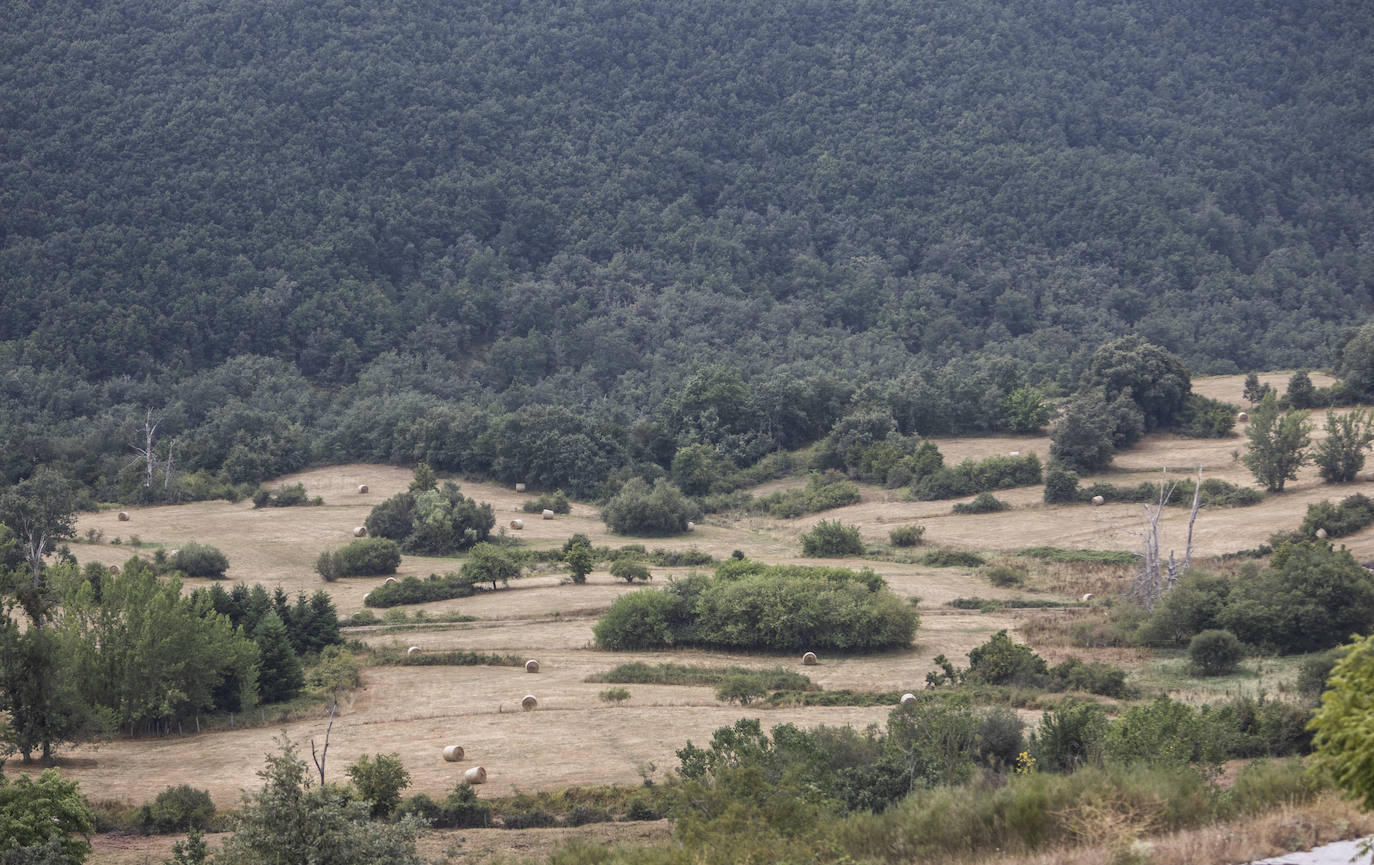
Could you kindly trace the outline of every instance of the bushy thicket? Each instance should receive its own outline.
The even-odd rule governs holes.
[[[838,520],[831,521],[821,520],[801,536],[803,555],[811,557],[838,557],[862,555],[865,548],[857,527],[845,524]]]
[[[926,674],[926,685],[932,688],[948,685],[993,685],[1025,689],[1059,691],[1076,690],[1117,698],[1129,697],[1133,690],[1126,685],[1126,671],[1101,662],[1087,662],[1071,657],[1053,667],[1026,645],[1012,642],[1005,629],[996,633],[986,642],[970,651],[968,668],[957,668],[942,654],[933,659],[940,670]]]
[[[543,493],[534,499],[525,501],[522,505],[522,511],[526,513],[538,514],[547,509],[557,514],[570,514],[571,505],[565,493],[561,489],[556,491]]]
[[[1120,502],[1158,504],[1161,497],[1161,484],[1157,482],[1143,482],[1134,486],[1116,485],[1105,482],[1097,482],[1087,487],[1075,490],[1076,501],[1087,502],[1100,495],[1107,503]],[[1250,487],[1241,487],[1216,478],[1208,478],[1202,482],[1199,503],[1205,507],[1243,507],[1257,504],[1264,500],[1263,493]],[[1192,480],[1184,479],[1177,482],[1170,482],[1164,485],[1164,490],[1167,494],[1165,504],[1175,506],[1191,506],[1196,484]],[[1060,481],[1060,489],[1056,491],[1056,496],[1064,496],[1065,483]]]
[[[254,508],[275,507],[310,506],[323,506],[323,498],[318,496],[311,499],[308,495],[302,482],[292,485],[283,486],[273,490],[260,487],[252,495]]]
[[[1324,529],[1327,537],[1338,538],[1354,534],[1369,526],[1374,524],[1374,501],[1359,492],[1344,499],[1337,505],[1327,500],[1310,505],[1299,529],[1299,534],[1306,538],[1315,539],[1317,530]]]
[[[750,510],[764,513],[777,519],[787,519],[857,503],[861,497],[858,486],[850,481],[813,475],[805,488],[784,490],[754,499],[749,506]]]
[[[954,467],[942,468],[923,477],[914,484],[911,491],[913,498],[924,501],[953,498],[1021,486],[1036,485],[1042,483],[1042,465],[1035,453],[1017,457],[1003,456],[988,457],[980,461],[968,459]]]
[[[182,546],[170,557],[168,563],[172,569],[191,577],[221,579],[225,577],[229,563],[227,556],[217,548],[192,541]]]
[[[394,582],[389,582],[375,588],[364,597],[366,607],[383,608],[457,598],[468,597],[476,593],[475,578],[464,576],[457,572],[449,572],[442,575],[432,574],[423,579],[415,576],[407,576]]]
[[[1226,629],[1248,645],[1285,654],[1319,651],[1339,645],[1353,633],[1367,633],[1374,624],[1374,575],[1362,567],[1346,549],[1334,550],[1322,542],[1285,542],[1273,556],[1267,569],[1248,565],[1232,580],[1203,573],[1187,573],[1136,631],[1140,642],[1185,646],[1193,636],[1206,630]]]
[[[395,541],[385,538],[362,538],[351,542],[339,550],[324,550],[317,559],[315,569],[327,582],[343,577],[366,576],[383,576],[395,573],[401,561],[401,550]]]
[[[748,576],[764,575],[784,579],[823,579],[838,584],[857,582],[874,592],[887,588],[886,581],[869,567],[857,571],[843,567],[792,565],[773,565],[745,558],[731,558],[716,566],[715,575],[717,579],[732,580]]]
[[[969,502],[956,503],[952,509],[954,514],[965,515],[994,513],[1008,510],[1011,506],[998,499],[990,493],[985,492],[978,495]]]
[[[699,517],[699,508],[674,485],[662,477],[651,485],[637,477],[627,481],[621,488],[602,508],[602,519],[614,531],[620,534],[658,536],[678,534],[687,531],[687,523]]]
[[[467,549],[487,539],[496,521],[491,506],[463,496],[458,485],[447,480],[439,488],[413,489],[396,495],[374,507],[364,523],[370,536],[397,541],[404,552],[419,555],[447,555]]]
[[[889,541],[893,547],[908,547],[919,546],[924,536],[924,526],[904,526],[892,530],[889,534]]]
[[[140,829],[147,833],[184,833],[192,830],[209,831],[215,814],[215,806],[207,791],[193,788],[186,783],[166,788],[155,797],[154,801],[140,807],[138,821]]]
[[[836,573],[819,574],[767,570],[710,578],[700,576],[674,581],[665,590],[642,590],[622,595],[593,627],[597,646],[615,650],[690,645],[747,650],[790,651],[814,650],[865,651],[909,645],[919,622],[914,609],[882,587],[869,588],[872,581],[857,573],[845,580]]]

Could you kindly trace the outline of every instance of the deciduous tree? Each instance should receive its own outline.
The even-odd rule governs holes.
[[[1258,482],[1265,484],[1269,491],[1282,491],[1287,480],[1296,479],[1299,469],[1309,461],[1310,427],[1307,411],[1280,412],[1276,397],[1270,392],[1252,414],[1246,433],[1250,444],[1241,461],[1252,471]]]

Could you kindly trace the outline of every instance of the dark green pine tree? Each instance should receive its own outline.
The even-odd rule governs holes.
[[[254,639],[259,649],[259,666],[258,685],[260,702],[265,704],[279,702],[290,699],[300,692],[304,685],[303,669],[299,658],[291,645],[285,625],[275,611],[270,611],[263,618],[254,632]]]

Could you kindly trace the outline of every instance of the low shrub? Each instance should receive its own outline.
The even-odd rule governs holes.
[[[1050,504],[1059,504],[1074,503],[1082,500],[1079,491],[1079,478],[1077,474],[1057,464],[1052,464],[1046,474],[1045,488],[1043,495],[1043,501]]]
[[[971,501],[967,503],[956,503],[953,507],[953,513],[963,515],[994,513],[1007,510],[1011,507],[990,493],[985,492],[979,494]]]
[[[754,500],[750,510],[762,512],[779,519],[787,519],[858,503],[862,495],[856,483],[842,479],[827,478],[821,475],[813,475],[805,488],[780,491]]]
[[[215,547],[194,542],[189,542],[176,551],[169,563],[172,568],[191,577],[221,579],[225,577],[229,563],[227,556]]]
[[[628,689],[621,687],[617,687],[603,690],[599,694],[599,699],[603,702],[619,705],[630,699],[631,694]]]
[[[1018,457],[990,457],[980,461],[966,460],[956,467],[944,467],[922,477],[912,487],[912,497],[921,501],[954,498],[1002,489],[1040,484],[1042,480],[1042,464],[1034,453]]]
[[[649,554],[649,563],[661,567],[693,567],[709,565],[715,562],[714,557],[709,553],[700,550],[694,546],[685,550],[672,550],[660,548],[655,548]]]
[[[322,497],[309,497],[302,483],[298,483],[294,485],[281,487],[274,491],[270,491],[264,488],[260,488],[253,493],[252,500],[255,508],[271,507],[310,506],[320,506],[324,503]]]
[[[375,588],[364,597],[364,604],[369,607],[383,608],[457,598],[468,597],[476,593],[475,579],[455,572],[449,572],[442,575],[432,574],[423,579],[413,576],[408,576],[394,582],[384,584]]]
[[[911,547],[918,546],[922,541],[924,530],[924,526],[904,526],[890,531],[889,538],[891,545],[895,547]]]
[[[837,557],[862,555],[864,548],[858,528],[838,521],[821,520],[812,529],[801,536],[803,555],[811,557]]]
[[[570,514],[570,502],[561,489],[551,493],[546,492],[531,500],[525,501],[522,505],[522,512],[536,514],[542,513],[545,509],[550,510],[557,514]]]
[[[986,563],[982,556],[972,552],[946,549],[929,550],[921,560],[922,564],[933,567],[980,567]]]
[[[1342,649],[1337,648],[1318,653],[1304,659],[1300,664],[1295,686],[1299,693],[1310,700],[1316,701],[1327,687],[1329,677],[1336,663],[1342,655]]]
[[[996,564],[983,568],[979,574],[986,579],[995,587],[1004,588],[1014,587],[1023,585],[1027,576],[1027,569],[1021,565]]]
[[[385,538],[362,538],[351,542],[340,550],[323,550],[316,562],[316,570],[327,582],[343,577],[368,576],[383,576],[395,573],[401,561],[400,547],[395,541]]]
[[[1236,636],[1229,631],[1221,629],[1203,630],[1193,636],[1189,644],[1188,653],[1194,669],[1201,675],[1208,677],[1227,675],[1235,671],[1244,655],[1244,648]]]
[[[139,810],[139,825],[142,832],[162,834],[187,832],[192,830],[209,831],[215,814],[215,807],[208,792],[193,788],[186,784],[168,787],[158,794],[152,803],[143,805]]]
[[[1328,538],[1345,537],[1356,533],[1374,524],[1374,501],[1362,494],[1356,493],[1344,499],[1337,505],[1324,501],[1309,506],[1304,519],[1298,531],[1306,539],[1316,539],[1317,529],[1324,529]]]

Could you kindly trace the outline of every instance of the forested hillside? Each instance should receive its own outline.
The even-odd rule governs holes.
[[[1001,428],[1004,397],[1018,386],[1071,390],[1094,348],[1115,335],[1138,333],[1203,373],[1331,363],[1349,327],[1368,315],[1374,282],[1373,17],[1361,1],[965,0],[612,2],[375,0],[6,2],[0,32],[0,477],[9,483],[52,461],[105,497],[160,496],[129,463],[150,413],[161,421],[153,445],[177,467],[243,483],[329,459],[426,460],[436,467],[591,492],[616,471],[667,465],[680,447],[703,442],[737,464],[823,436],[848,410],[882,405],[902,434]]]

